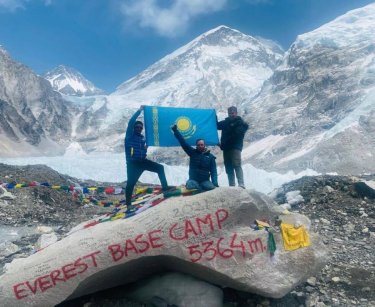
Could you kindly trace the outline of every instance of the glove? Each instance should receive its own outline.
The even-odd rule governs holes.
[[[177,130],[177,126],[175,123],[171,128],[173,132],[176,132]]]

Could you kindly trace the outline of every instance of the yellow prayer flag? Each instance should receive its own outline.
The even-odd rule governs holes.
[[[143,187],[136,187],[135,192],[135,194],[140,194],[145,192],[148,188],[147,186]]]
[[[311,245],[310,241],[309,236],[304,226],[300,226],[296,228],[294,225],[282,223],[281,225],[281,229],[283,240],[285,250],[292,251],[302,247],[306,247]]]
[[[259,226],[266,227],[270,227],[269,223],[261,221],[262,220],[256,220],[257,225]]]
[[[125,217],[125,213],[120,213],[116,214],[116,215],[111,217],[112,222],[113,221],[119,219],[121,219]]]

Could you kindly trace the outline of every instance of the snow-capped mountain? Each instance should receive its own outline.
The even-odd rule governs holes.
[[[272,75],[274,69],[282,57],[283,52],[279,46],[269,41],[255,38],[224,26],[220,26],[201,35],[189,43],[163,58],[136,76],[120,85],[115,92],[105,98],[103,97],[97,100],[92,111],[92,115],[105,105],[106,115],[100,119],[100,125],[90,133],[91,138],[84,145],[89,149],[95,149],[111,141],[107,148],[113,148],[113,140],[117,138],[118,148],[122,147],[124,128],[131,113],[141,105],[158,105],[182,107],[214,108],[218,111],[226,111],[227,107],[234,105],[239,106],[245,101],[254,96],[259,92],[264,81]],[[83,120],[90,120],[90,110],[88,109]],[[79,126],[88,127],[86,124],[78,123]]]
[[[283,52],[276,44],[260,40],[225,26],[220,26],[203,34],[184,46],[152,65],[135,77],[121,84],[111,96],[112,103],[117,105],[123,101],[123,106],[137,108],[140,104],[188,107],[215,108],[221,111],[231,105],[239,105],[244,101],[252,97],[258,93],[264,81],[270,77],[282,56]]]
[[[228,106],[236,104],[251,127],[246,137],[243,159],[258,168],[283,172],[291,170],[298,171],[308,168],[321,172],[332,172],[351,174],[375,172],[375,3],[362,8],[354,10],[311,32],[300,35],[284,55],[276,44],[260,38],[255,38],[224,26],[209,31],[152,65],[138,75],[123,83],[110,95],[70,96],[69,100],[81,106],[81,112],[77,115],[67,112],[66,129],[71,129],[70,139],[77,142],[87,151],[123,151],[123,136],[129,117],[141,104],[184,107],[214,108],[219,112],[225,112]],[[13,87],[14,81],[5,80],[6,90],[1,91],[4,83],[1,78],[10,75],[1,71],[5,66],[0,62],[0,99],[8,103],[7,93],[20,93]],[[44,129],[46,118],[36,118],[33,124]],[[35,101],[35,95],[17,101]],[[159,158],[166,162],[170,156],[160,154]],[[1,131],[8,131],[1,120]],[[25,74],[17,74],[17,78],[24,78]],[[48,98],[52,89],[47,87]],[[7,137],[11,139],[11,132],[7,132]],[[0,101],[0,105],[4,110],[4,103]],[[29,128],[19,129],[28,132]],[[30,93],[24,89],[22,93]],[[64,101],[58,100],[62,106]]]
[[[33,73],[29,68],[13,60],[8,53],[4,49],[0,47],[0,156],[15,156],[27,154],[31,155],[38,154],[54,154],[63,152],[65,146],[69,144],[69,140],[71,133],[71,116],[68,102],[63,100],[62,96],[53,90],[49,82]]]
[[[375,172],[375,3],[362,8],[354,10],[313,31],[299,36],[286,53],[281,64],[275,71],[272,77],[265,84],[258,96],[247,103],[247,120],[253,125],[247,136],[252,143],[244,152],[250,162],[259,167],[276,170],[299,170],[309,168],[322,172],[356,173]]]
[[[73,68],[67,67],[63,65],[59,65],[59,66],[46,73],[43,77],[50,82],[54,90],[66,95],[73,96],[88,96],[95,95],[104,94],[104,91],[98,88],[91,82],[84,77],[80,72]]]

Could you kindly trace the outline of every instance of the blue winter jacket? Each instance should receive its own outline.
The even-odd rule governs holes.
[[[216,162],[216,157],[207,150],[205,152],[201,152],[187,144],[181,133],[177,129],[174,134],[184,151],[188,154],[190,158],[189,167],[189,179],[194,180],[200,183],[204,181],[210,180],[211,175],[211,180],[214,185],[218,187],[218,180]]]
[[[145,137],[140,133],[135,132],[134,125],[137,119],[141,112],[139,109],[131,118],[128,125],[125,136],[125,142],[124,140],[126,160],[127,162],[132,161],[141,161],[145,159],[147,155],[147,149]]]

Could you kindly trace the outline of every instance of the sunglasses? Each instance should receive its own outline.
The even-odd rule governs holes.
[[[136,126],[133,128],[138,129],[143,129],[143,126]]]

